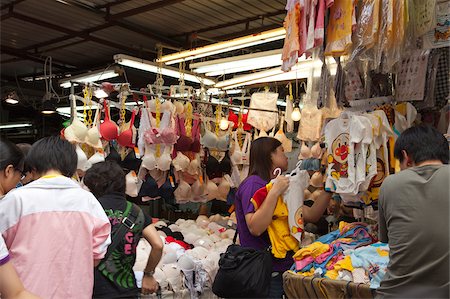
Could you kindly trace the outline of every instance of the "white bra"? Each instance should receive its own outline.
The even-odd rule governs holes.
[[[173,147],[174,146],[165,146],[164,150],[161,155],[160,157],[156,157],[156,152],[154,148],[154,147],[146,145],[145,148],[145,154],[142,160],[142,167],[146,168],[148,170],[158,169],[164,171],[170,170],[170,166],[172,162],[171,155],[170,155],[172,151]]]
[[[239,145],[237,134],[236,130],[233,135],[234,135],[234,149],[233,153],[230,157],[230,158],[234,165],[249,165],[249,158],[251,143],[251,134],[249,133],[245,133],[245,138],[242,147],[242,149]]]
[[[177,152],[177,156],[172,160],[173,164],[176,171],[182,171],[187,172],[192,175],[198,175],[200,166],[200,164],[199,160],[197,156],[192,161],[185,155],[181,152]]]

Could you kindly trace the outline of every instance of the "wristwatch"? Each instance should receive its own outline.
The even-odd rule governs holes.
[[[154,269],[153,271],[146,271],[142,272],[144,273],[144,276],[149,276],[153,277],[153,276],[155,273]]]

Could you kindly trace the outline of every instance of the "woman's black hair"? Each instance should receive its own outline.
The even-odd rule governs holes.
[[[22,152],[15,144],[4,138],[0,137],[0,170],[5,170],[10,164],[16,169],[23,172],[24,164],[24,155]]]
[[[274,138],[270,137],[261,137],[252,142],[250,150],[250,158],[249,175],[257,175],[268,182],[271,178],[272,164],[271,154],[275,152],[278,147],[282,145],[280,141]]]
[[[394,149],[394,156],[402,163],[404,158],[402,152],[404,150],[415,164],[430,160],[438,160],[445,164],[449,164],[449,144],[445,137],[437,130],[429,125],[420,125],[418,126],[414,126],[404,131],[396,141]]]
[[[52,136],[43,138],[34,143],[27,155],[25,159],[25,164],[28,171],[35,171],[39,174],[43,174],[51,170],[59,171],[61,174],[67,177],[72,177],[76,171],[78,160],[74,145],[67,141],[62,139],[58,136]]]
[[[125,178],[125,174],[121,167],[115,162],[109,161],[105,161],[103,162],[95,163],[86,173],[83,179],[84,183],[97,198],[99,198],[105,195],[117,192],[125,195],[126,185]]]

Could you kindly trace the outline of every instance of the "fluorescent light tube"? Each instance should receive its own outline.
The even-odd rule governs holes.
[[[286,38],[285,37],[285,28],[278,28],[271,30],[262,32],[257,34],[249,35],[226,41],[220,42],[202,47],[196,48],[167,55],[161,57],[161,61],[169,65],[185,60],[186,61],[221,53],[243,48]]]
[[[139,59],[131,56],[120,54],[116,54],[118,55],[114,55],[114,60],[118,63],[122,65],[154,73],[158,73],[158,65],[155,63],[147,60]],[[206,85],[214,85],[215,81],[200,76],[189,72],[184,73],[184,80],[192,82],[199,83],[203,82]],[[161,73],[163,75],[175,78],[180,78],[180,73],[178,69],[166,66],[161,68]]]
[[[32,124],[30,123],[11,123],[7,124],[0,124],[0,129],[4,129],[17,128],[32,127]]]
[[[71,82],[86,83],[94,82],[108,79],[119,76],[120,75],[114,71],[116,70],[105,70],[107,71],[99,70],[101,71],[96,71],[80,75],[68,77],[68,78],[60,80],[59,83],[60,83],[60,87],[65,88],[70,88],[71,86]]]

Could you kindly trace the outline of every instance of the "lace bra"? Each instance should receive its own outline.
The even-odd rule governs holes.
[[[159,144],[172,145],[176,143],[178,137],[174,129],[170,126],[171,112],[169,111],[164,111],[162,117],[159,128],[153,127],[147,130],[144,135],[145,141],[149,144]],[[148,110],[144,109],[143,112],[148,114]],[[154,117],[149,112],[150,119]]]
[[[175,203],[174,197],[174,193],[177,188],[177,186],[173,178],[173,172],[171,168],[165,176],[165,180],[163,184],[159,187],[156,180],[149,174],[146,175],[138,195],[141,197],[149,197],[152,199],[156,199],[160,198],[164,199],[166,203]]]
[[[177,152],[177,156],[174,158],[172,162],[174,166],[176,171],[181,171],[186,172],[192,175],[197,175],[199,174],[200,162],[197,156],[197,155],[191,160],[185,155],[181,152]]]
[[[205,133],[202,137],[201,141],[204,147],[221,151],[226,151],[228,150],[229,142],[229,135],[227,134],[223,136],[218,136],[207,128],[207,126],[205,123]]]

